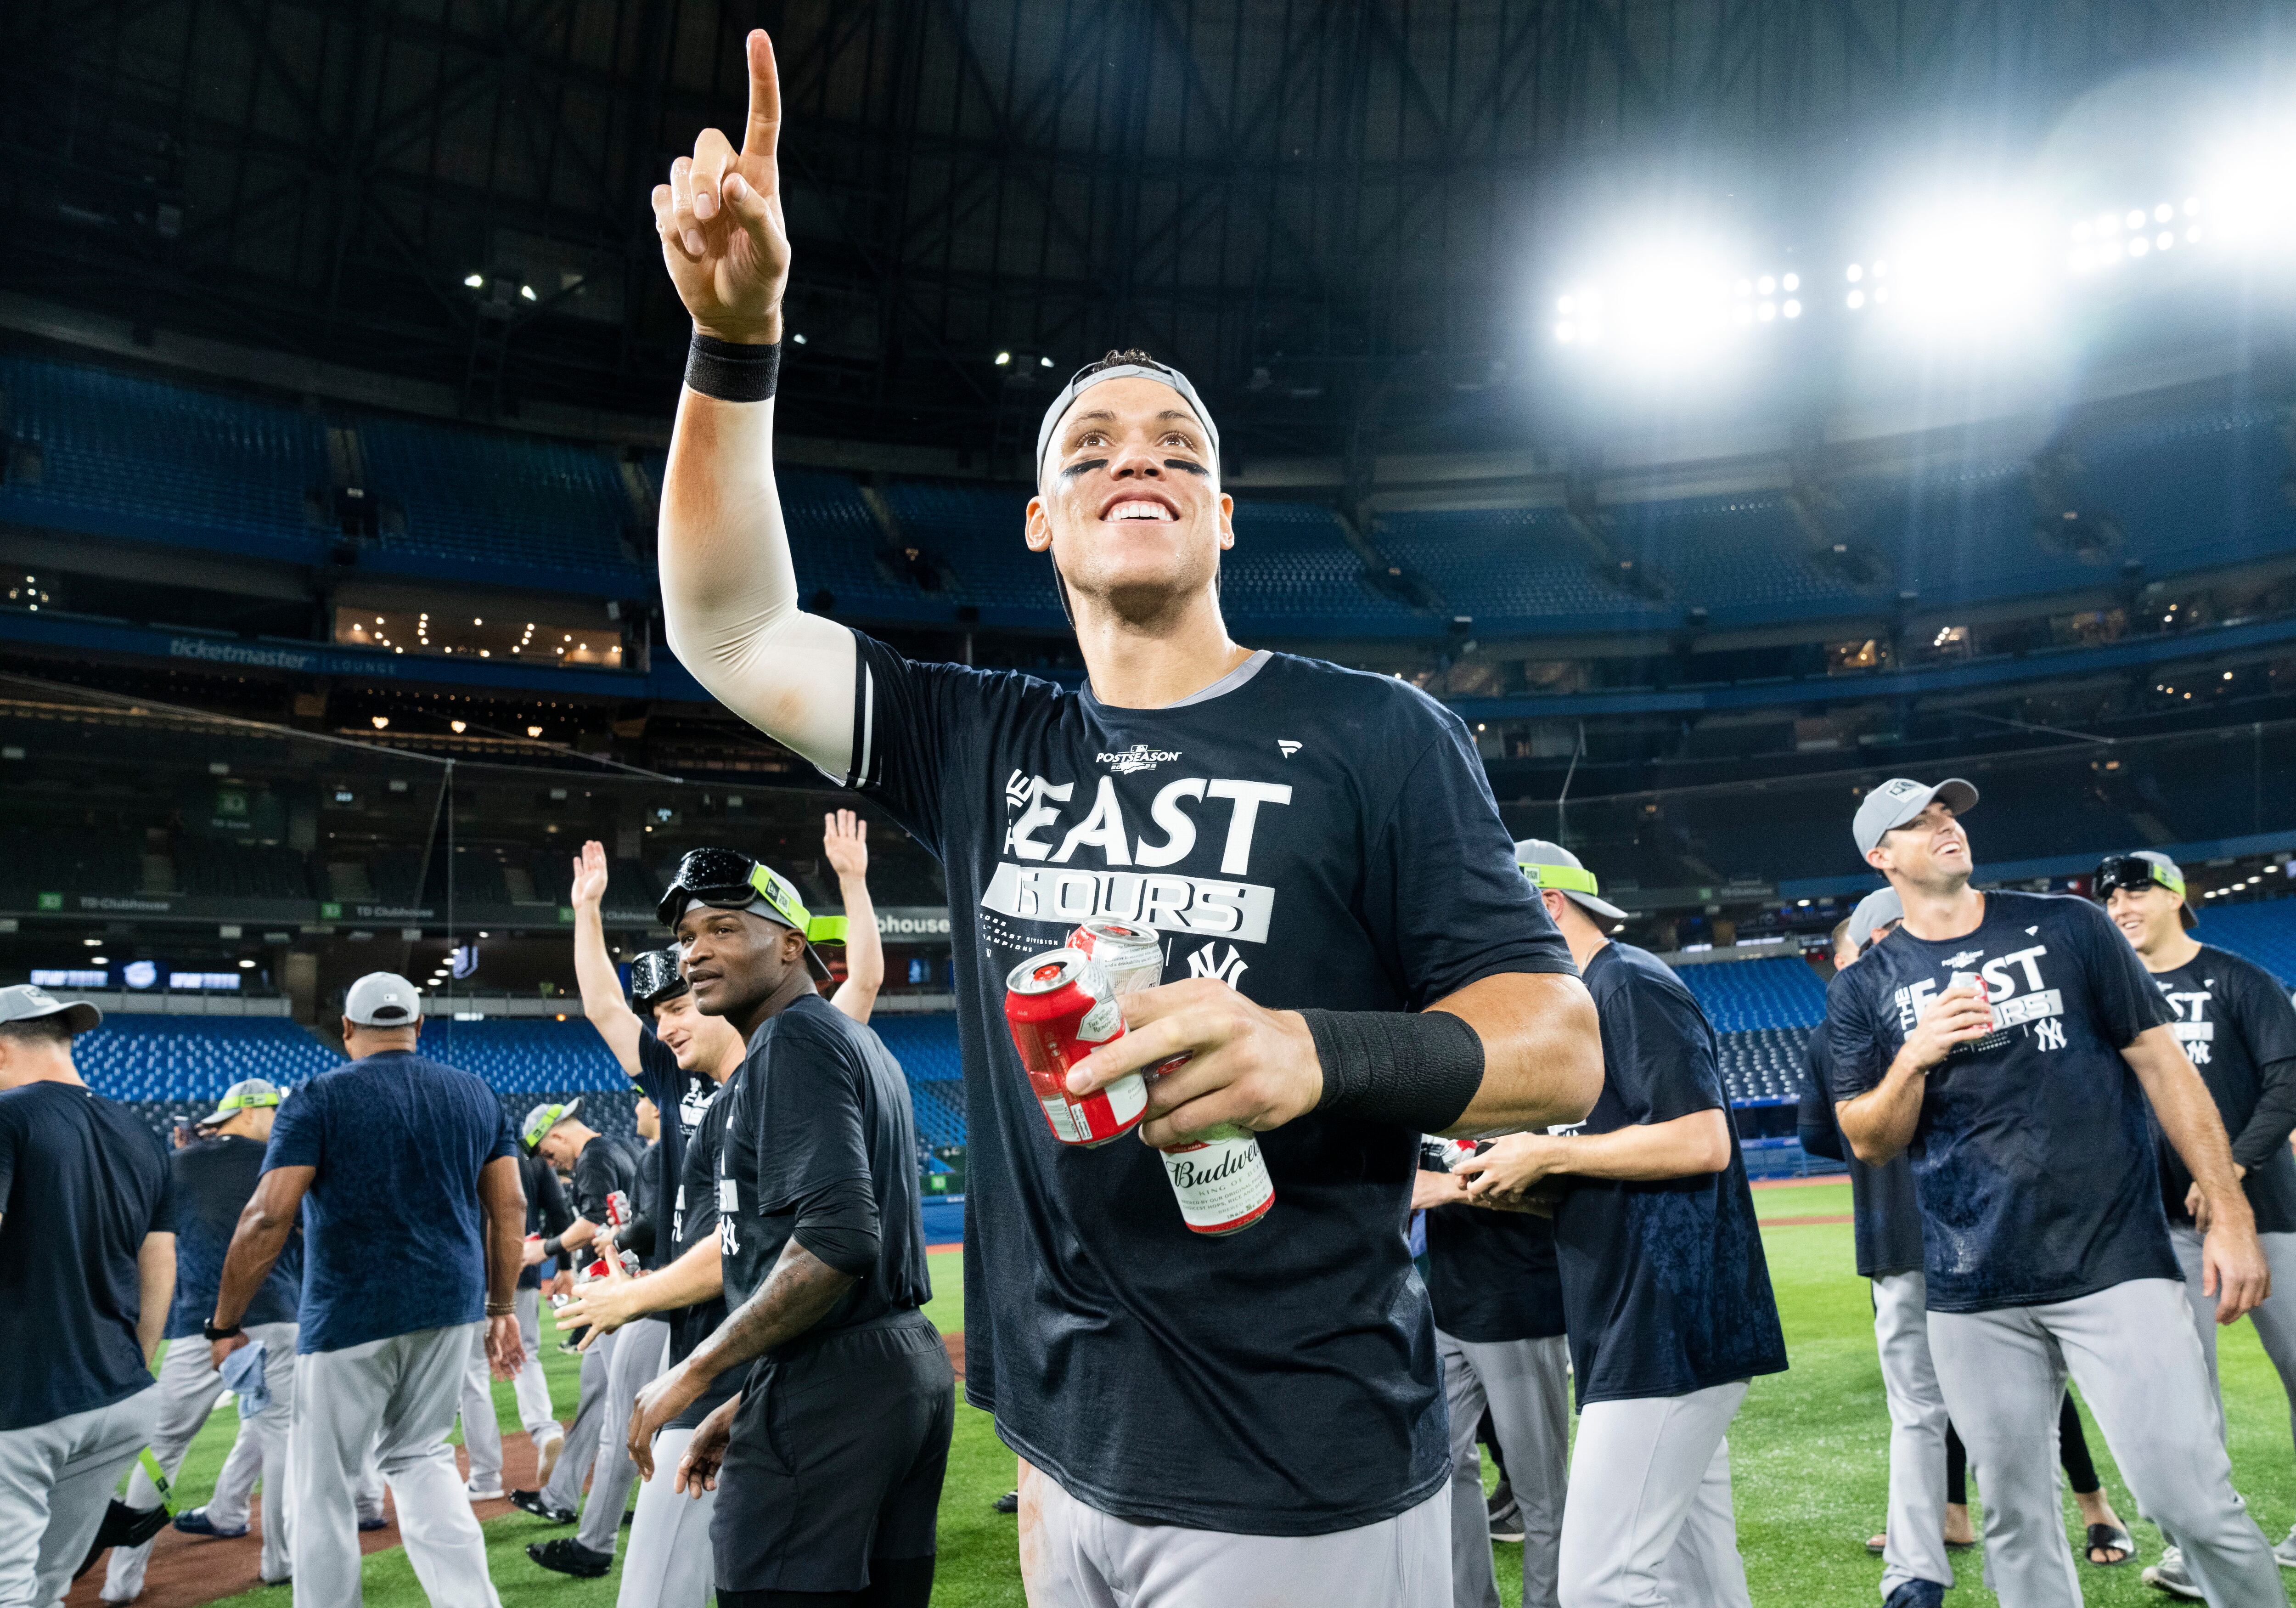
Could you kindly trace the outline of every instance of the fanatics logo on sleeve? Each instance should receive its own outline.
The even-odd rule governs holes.
[[[1300,742],[1291,740],[1277,740],[1277,745],[1283,757],[1287,759],[1300,751],[1303,745]]]
[[[1152,770],[1160,764],[1178,759],[1181,756],[1178,751],[1152,750],[1138,742],[1128,750],[1101,753],[1096,758],[1096,762],[1108,766],[1114,774],[1126,775]]]

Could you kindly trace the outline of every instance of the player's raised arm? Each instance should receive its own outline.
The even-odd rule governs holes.
[[[575,969],[586,1018],[599,1033],[627,1076],[636,1079],[640,1074],[639,1043],[644,1026],[625,1000],[619,975],[607,948],[603,930],[603,900],[609,881],[608,862],[601,841],[589,841],[573,863],[569,898],[574,915]]]
[[[660,569],[668,642],[683,664],[724,704],[829,772],[845,775],[851,754],[855,649],[849,631],[799,610],[797,582],[771,466],[771,435],[791,250],[779,193],[776,152],[781,111],[775,57],[766,33],[749,34],[750,113],[739,151],[718,128],[705,129],[652,196],[665,264],[694,325],[694,340],[668,456],[660,520]]]
[[[840,809],[824,816],[824,854],[838,878],[848,924],[846,980],[836,991],[831,1003],[854,1020],[866,1025],[885,973],[883,948],[867,885],[867,822],[850,809]]]

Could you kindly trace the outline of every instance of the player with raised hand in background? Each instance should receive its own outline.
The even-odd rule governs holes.
[[[1184,373],[1137,354],[1118,354],[1076,374],[1043,418],[1023,542],[1049,558],[1089,672],[1086,688],[916,661],[800,607],[771,453],[790,246],[778,193],[779,93],[771,45],[749,36],[750,114],[740,146],[707,129],[652,195],[665,263],[695,327],[662,494],[660,568],[669,644],[713,695],[835,778],[881,801],[947,868],[974,1185],[967,1224],[968,1393],[1023,1459],[1021,1556],[1039,1608],[1144,1590],[1247,1600],[1275,1591],[1335,1608],[1439,1608],[1449,1602],[1447,1433],[1427,1300],[1401,1241],[1421,1132],[1493,1132],[1583,1118],[1603,1083],[1597,1023],[1561,938],[1518,872],[1472,740],[1456,717],[1405,683],[1234,643],[1218,610],[1219,554],[1235,541],[1211,413]],[[1226,1122],[1258,1130],[1275,1203],[1249,1231],[1219,1240],[1187,1230],[1157,1157],[1138,1144],[1069,1153],[1053,1140],[1002,1018],[1004,974],[1096,915],[1143,924],[1165,939],[1168,983],[1125,997],[1128,1033],[1070,1071],[1078,1095],[1189,1055],[1151,1092],[1141,1137],[1167,1146]]]

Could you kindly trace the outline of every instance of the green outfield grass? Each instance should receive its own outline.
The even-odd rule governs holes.
[[[1864,1551],[1864,1538],[1881,1527],[1886,1495],[1886,1430],[1866,1285],[1854,1276],[1848,1225],[1782,1226],[1776,1218],[1847,1214],[1846,1185],[1757,1191],[1793,1366],[1788,1374],[1755,1382],[1732,1436],[1737,1513],[1754,1600],[1767,1608],[1868,1608],[1876,1603],[1880,1563]],[[950,1474],[941,1514],[938,1604],[951,1608],[1020,1608],[1012,1519],[991,1512],[988,1503],[1013,1482],[1013,1462],[984,1415],[960,1405]],[[2249,1325],[2226,1334],[2222,1350],[2236,1477],[2261,1525],[2275,1541],[2296,1521],[2296,1456],[2291,1449],[2288,1404]],[[493,1577],[507,1608],[611,1608],[614,1580],[576,1581],[539,1570],[522,1555],[528,1540],[566,1532],[517,1514],[487,1526]],[[423,1599],[401,1552],[370,1556],[364,1581],[370,1608],[418,1608]],[[179,1486],[188,1502],[204,1500],[236,1425],[220,1412],[193,1448]],[[2174,1600],[2143,1586],[2136,1566],[2080,1571],[2087,1603],[2160,1605]],[[957,1254],[934,1256],[935,1321],[949,1331],[964,1326]],[[2143,1562],[2158,1555],[2158,1533],[2140,1522],[2092,1422],[2091,1437],[2112,1499],[2137,1538]],[[1997,1601],[1980,1584],[1979,1554],[1961,1555],[1964,1581],[1948,1600],[1962,1608],[1987,1608]],[[576,1382],[574,1359],[545,1349],[561,1412],[571,1415]],[[1519,1547],[1499,1547],[1501,1591],[1511,1608],[1520,1602]],[[250,1592],[231,1602],[283,1608],[289,1593],[283,1588]],[[496,1388],[503,1423],[517,1422],[508,1386]],[[1335,1425],[1333,1456],[1347,1456],[1343,1432]]]

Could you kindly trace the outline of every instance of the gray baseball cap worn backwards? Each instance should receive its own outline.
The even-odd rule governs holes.
[[[93,1030],[102,1021],[102,1013],[96,1005],[87,1001],[59,1001],[37,985],[26,984],[0,988],[0,1023],[31,1021],[63,1013],[69,1030],[75,1035]]]
[[[419,1024],[422,1018],[422,996],[414,985],[402,976],[383,971],[366,974],[352,985],[346,997],[343,1014],[357,1026],[391,1027]]]
[[[1543,890],[1552,888],[1591,913],[1614,923],[1628,919],[1627,912],[1599,897],[1600,885],[1595,874],[1586,870],[1578,857],[1567,849],[1546,840],[1528,839],[1514,843],[1515,861],[1526,878]]]
[[[1218,429],[1191,381],[1179,370],[1152,360],[1143,362],[1125,362],[1097,368],[1089,365],[1078,371],[1052,401],[1041,422],[1037,445],[1036,461],[1040,484],[1049,471],[1048,456],[1054,444],[1055,433],[1063,416],[1084,392],[1103,382],[1134,377],[1146,377],[1168,385],[1181,396],[1206,433],[1210,456],[1215,468],[1218,463],[1219,439]]]
[[[1870,792],[1857,809],[1853,823],[1853,835],[1861,856],[1872,852],[1887,833],[1911,822],[1934,800],[1948,806],[1957,816],[1966,815],[1979,801],[1978,790],[1966,780],[1952,777],[1932,786],[1902,776],[1887,781]]]

